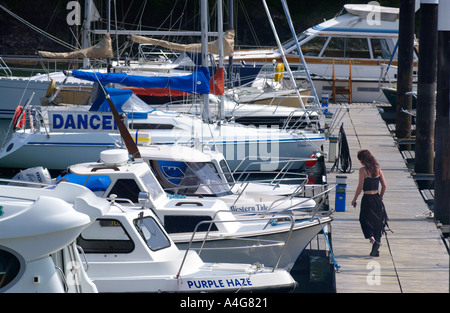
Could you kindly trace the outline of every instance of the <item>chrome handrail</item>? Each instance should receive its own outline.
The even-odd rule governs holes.
[[[295,221],[291,215],[287,214],[279,214],[275,215],[276,217],[271,216],[271,217],[262,216],[258,214],[254,214],[252,218],[241,218],[233,220],[216,220],[215,217],[221,212],[230,212],[228,211],[217,211],[213,219],[208,221],[202,221],[197,224],[193,232],[179,269],[176,277],[179,278],[189,251],[195,249],[191,247],[198,231],[199,227],[206,224],[210,225],[208,229],[204,234],[199,254],[200,256],[201,250],[234,249],[238,247],[216,248],[204,248],[204,245],[208,239],[208,236],[212,225],[219,223],[235,223],[251,221],[260,221],[264,219],[271,220],[277,217],[281,217],[290,220],[291,224],[288,232],[287,232],[285,240],[281,241],[277,243],[279,244],[261,245],[260,244],[256,247],[277,246],[275,245],[283,246],[278,257],[275,265],[273,266],[272,271],[274,272],[278,267],[285,250],[287,244],[291,236],[295,223]],[[253,239],[237,238],[234,236],[220,236],[213,239],[218,239],[222,240],[226,239],[245,240],[251,240]],[[277,242],[276,240],[257,239],[259,244],[263,241],[272,242]],[[240,248],[254,248],[257,246],[245,246]]]
[[[7,78],[8,77],[12,77],[13,75],[11,70],[2,57],[0,55],[0,67],[5,73]]]

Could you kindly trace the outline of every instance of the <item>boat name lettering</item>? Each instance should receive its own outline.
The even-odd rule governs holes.
[[[256,204],[256,208],[255,206],[244,206],[240,207],[233,205],[230,206],[230,210],[240,212],[249,212],[262,211],[266,211],[268,208],[266,204]]]
[[[239,278],[235,279],[229,279],[207,280],[188,280],[187,283],[189,289],[207,289],[218,288],[235,287],[239,287],[252,286],[252,282],[251,282],[250,278]]]
[[[117,126],[114,121],[112,114],[105,114],[89,112],[78,113],[70,112],[50,112],[51,130],[54,131],[108,131],[117,130]]]

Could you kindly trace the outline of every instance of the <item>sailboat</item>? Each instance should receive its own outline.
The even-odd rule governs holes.
[[[315,151],[320,151],[325,139],[325,133],[312,129],[298,129],[258,128],[219,121],[208,123],[204,122],[202,116],[186,115],[177,112],[154,110],[135,96],[131,90],[107,88],[99,85],[97,90],[93,90],[92,104],[89,109],[78,107],[48,107],[46,112],[45,107],[26,106],[24,111],[27,115],[27,123],[25,129],[18,129],[15,124],[10,140],[5,142],[0,153],[0,167],[11,168],[27,168],[37,166],[42,166],[52,169],[63,169],[72,164],[94,160],[102,150],[113,148],[121,139],[105,97],[105,90],[121,113],[126,113],[126,125],[138,143],[194,145],[205,145],[224,153],[231,169],[236,168],[246,156],[253,160],[269,160],[277,158],[309,158]],[[192,88],[192,81],[196,81],[202,71],[188,76],[170,77],[170,81],[176,83],[187,79],[188,88]],[[153,80],[168,81],[168,77],[157,77]],[[272,162],[273,170],[280,166]],[[101,72],[93,74],[101,79]],[[90,73],[82,72],[84,76]],[[204,90],[209,93],[209,87]],[[207,78],[204,84],[209,83]]]

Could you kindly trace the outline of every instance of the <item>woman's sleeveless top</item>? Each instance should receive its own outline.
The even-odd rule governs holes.
[[[378,190],[379,188],[380,176],[375,177],[371,177],[367,175],[367,171],[365,180],[364,178],[363,191],[369,191]]]

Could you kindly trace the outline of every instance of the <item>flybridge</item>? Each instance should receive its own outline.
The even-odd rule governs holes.
[[[113,113],[89,112],[49,112],[50,127],[50,131],[116,131],[118,130],[117,126],[114,121]]]

